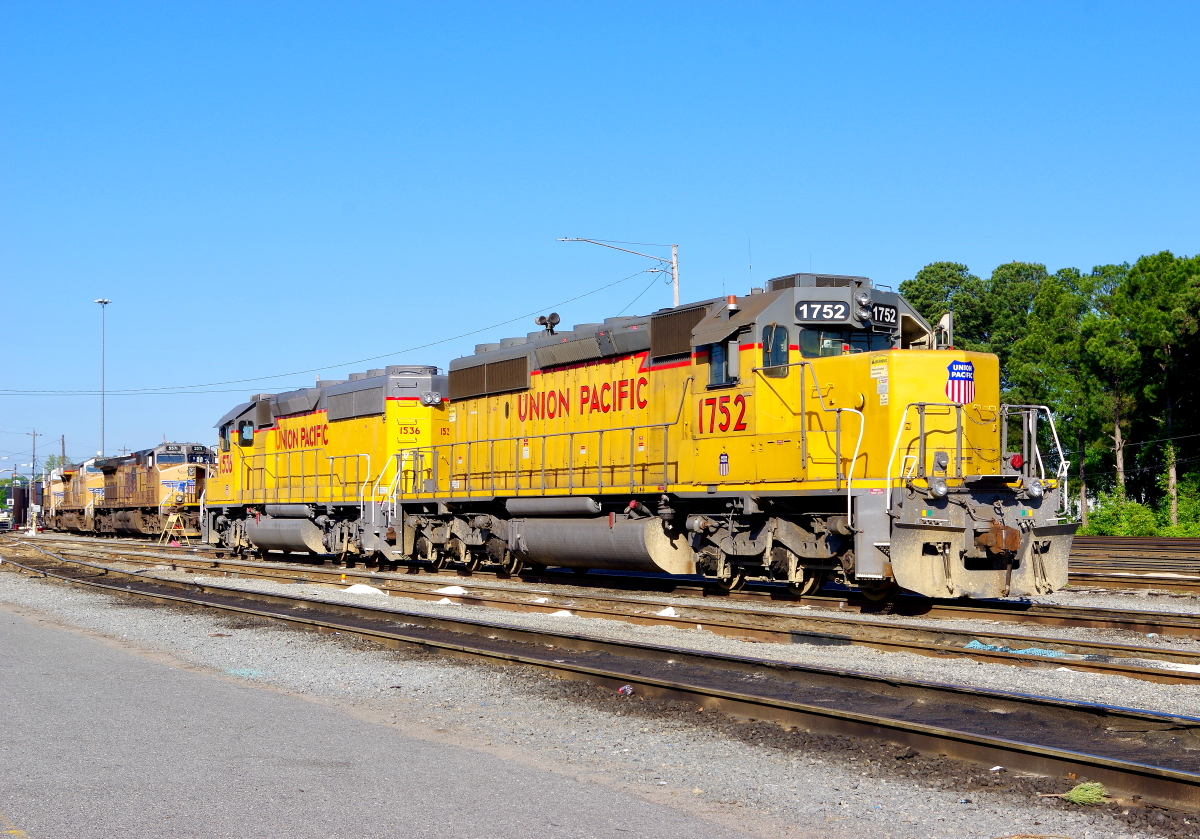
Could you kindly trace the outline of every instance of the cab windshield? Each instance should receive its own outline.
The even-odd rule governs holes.
[[[850,330],[822,330],[802,328],[800,332],[800,348],[802,356],[806,358],[815,358],[884,350],[892,348],[892,338],[889,334]]]

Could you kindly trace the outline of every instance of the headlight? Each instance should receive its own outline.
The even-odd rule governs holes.
[[[871,313],[870,309],[865,307],[857,310],[857,316],[860,321],[869,321],[871,318]]]
[[[948,486],[945,480],[940,477],[933,477],[928,480],[928,486],[932,495],[937,498],[944,498],[948,493]]]
[[[858,306],[866,308],[870,302],[870,296],[866,293],[861,291],[855,294],[854,299]]]
[[[1035,478],[1030,480],[1026,485],[1026,489],[1029,495],[1034,498],[1041,498],[1044,494],[1044,487],[1040,480]]]

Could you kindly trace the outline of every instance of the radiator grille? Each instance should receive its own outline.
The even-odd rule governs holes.
[[[815,279],[815,286],[819,288],[840,287],[850,287],[852,283],[853,278],[846,276],[817,276]]]
[[[490,394],[527,389],[529,385],[529,374],[527,358],[523,356],[518,358],[449,371],[449,398],[453,401]]]
[[[539,368],[544,368],[601,358],[603,354],[598,340],[595,336],[582,339],[555,344],[538,348],[535,353]]]
[[[697,307],[652,317],[650,328],[650,346],[651,356],[657,358],[691,352],[691,336],[693,328],[704,318],[707,312],[707,307]]]
[[[327,400],[328,420],[338,420],[384,413],[384,389],[382,386],[342,394],[330,395]]]
[[[485,379],[486,393],[498,393],[510,391],[527,389],[529,385],[529,374],[527,357],[524,356],[512,359],[485,364]]]

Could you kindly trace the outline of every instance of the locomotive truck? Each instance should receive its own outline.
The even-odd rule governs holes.
[[[1069,546],[1076,527],[1064,509],[1067,465],[1046,407],[1001,404],[997,357],[935,345],[934,329],[901,296],[862,277],[802,273],[779,277],[741,297],[720,298],[556,331],[557,317],[540,318],[544,330],[475,347],[475,354],[452,361],[445,376],[434,366],[392,366],[286,393],[257,395],[220,418],[217,474],[209,481],[203,525],[206,540],[234,551],[330,553],[350,562],[496,565],[512,574],[530,565],[703,575],[731,590],[750,578],[780,581],[803,593],[833,579],[880,599],[902,589],[938,598],[1044,594],[1066,585]]]

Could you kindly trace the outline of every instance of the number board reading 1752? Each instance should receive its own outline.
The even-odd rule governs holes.
[[[898,323],[898,309],[892,306],[881,304],[871,304],[872,319],[876,325],[895,328]]]
[[[849,319],[850,306],[844,302],[801,302],[796,305],[796,316],[798,321],[843,322]]]

